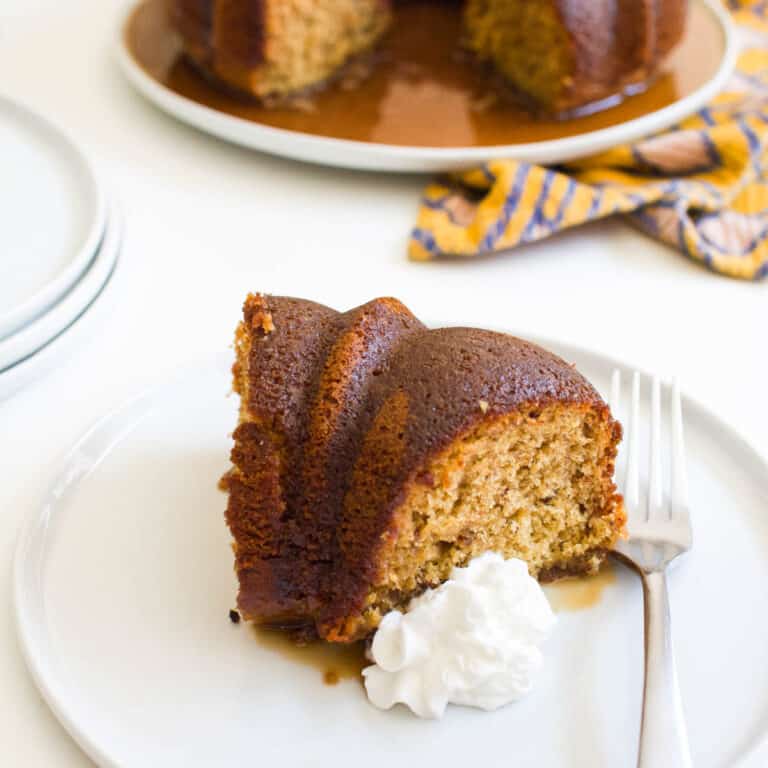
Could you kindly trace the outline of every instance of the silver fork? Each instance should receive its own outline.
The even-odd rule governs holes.
[[[676,382],[672,383],[669,399],[669,413],[671,436],[670,487],[668,495],[663,492],[662,471],[662,387],[658,378],[654,378],[651,387],[650,414],[650,440],[648,485],[641,493],[639,446],[640,375],[636,372],[633,377],[629,419],[626,431],[626,469],[623,493],[628,519],[629,539],[618,544],[616,554],[639,573],[643,582],[645,625],[645,675],[638,761],[638,768],[690,768],[691,760],[673,653],[666,570],[671,561],[692,547],[692,533],[689,512],[680,392]],[[613,373],[610,404],[614,415],[619,413],[621,394],[621,373],[617,369]]]

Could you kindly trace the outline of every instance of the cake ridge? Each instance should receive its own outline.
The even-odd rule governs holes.
[[[307,438],[303,445],[297,473],[301,478],[301,498],[298,502],[297,514],[311,530],[313,539],[306,547],[306,556],[326,565],[334,562],[338,548],[336,539],[341,507],[354,459],[356,446],[366,418],[366,399],[370,372],[374,377],[387,367],[388,359],[403,337],[423,325],[396,299],[383,298],[375,300],[337,316],[333,339],[318,367],[319,372],[307,417]],[[319,592],[323,597],[331,591],[329,570],[323,567]]]
[[[311,610],[311,599],[293,575],[298,561],[306,572],[309,568],[303,556],[303,532],[296,515],[297,502],[300,498],[300,488],[294,469],[300,463],[306,431],[305,416],[314,382],[319,376],[329,332],[337,321],[338,313],[321,305],[288,298],[279,302],[262,294],[249,294],[243,306],[243,318],[236,335],[237,360],[234,372],[236,387],[243,404],[232,454],[235,474],[227,479],[231,500],[227,512],[228,522],[235,532],[241,528],[245,519],[258,522],[260,535],[270,546],[255,546],[244,554],[238,553],[240,578],[271,585],[272,602],[266,607],[277,621],[293,620]],[[251,485],[242,478],[255,472],[265,503],[248,510],[245,500]],[[270,344],[276,333],[284,342],[279,345]],[[249,608],[246,600],[240,607],[247,612]]]
[[[342,314],[314,304],[314,333],[323,338],[313,345],[313,353],[304,371],[300,398],[292,402],[290,424],[283,419],[276,433],[251,437],[265,442],[280,465],[282,546],[276,542],[271,553],[274,561],[289,558],[293,584],[302,585],[291,601],[302,605],[302,611],[311,615],[330,590],[328,565],[335,558],[338,516],[353,458],[355,436],[360,428],[356,423],[365,417],[364,403],[367,385],[366,368],[383,368],[401,336],[423,325],[396,299],[384,297]],[[283,329],[285,309],[291,309],[291,298],[254,294],[247,297],[244,307],[244,326],[259,329],[260,357]],[[248,409],[242,420],[251,425],[262,422],[257,405],[246,393]],[[242,423],[236,438],[246,436]],[[242,464],[243,458],[237,453],[232,459]],[[271,376],[282,375],[270,366]],[[278,369],[287,363],[279,358]],[[250,347],[243,355],[251,357]],[[271,412],[272,426],[276,415]]]

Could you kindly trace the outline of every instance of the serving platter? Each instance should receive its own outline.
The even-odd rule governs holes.
[[[75,445],[52,476],[49,489],[21,532],[16,555],[14,599],[20,642],[30,670],[45,699],[72,736],[97,763],[106,766],[240,766],[251,760],[284,766],[391,766],[394,762],[455,767],[471,764],[628,768],[635,765],[642,685],[642,598],[637,576],[619,566],[592,607],[558,611],[559,622],[544,648],[545,664],[533,692],[525,699],[491,714],[452,706],[443,721],[420,721],[400,707],[384,713],[369,705],[358,679],[347,678],[330,687],[315,667],[301,663],[259,640],[248,625],[228,620],[236,588],[218,478],[226,469],[237,404],[230,392],[229,354],[155,387],[99,421]],[[768,599],[768,464],[715,414],[686,397],[684,404],[695,546],[670,575],[679,676],[696,768],[764,767],[768,753],[768,616],[762,608]],[[605,393],[615,366],[629,382],[631,367],[588,350],[543,339],[541,343],[574,364]]]
[[[736,30],[720,0],[692,0],[687,35],[658,79],[646,90],[609,109],[566,121],[533,119],[522,109],[485,103],[494,95],[480,89],[464,63],[455,61],[455,34],[438,34],[448,23],[444,6],[407,3],[399,13],[410,14],[385,41],[384,50],[370,78],[352,90],[337,84],[313,97],[303,109],[264,109],[215,86],[193,68],[181,54],[179,43],[171,26],[163,0],[145,0],[131,6],[120,23],[115,47],[120,68],[138,91],[160,109],[179,120],[212,135],[249,148],[302,161],[352,169],[394,172],[436,172],[462,169],[503,158],[548,164],[576,159],[667,128],[698,110],[723,88],[734,69],[738,48]],[[448,37],[448,47],[438,47],[439,40]],[[426,45],[423,29],[430,29]]]

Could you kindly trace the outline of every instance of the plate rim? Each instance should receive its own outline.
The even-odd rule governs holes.
[[[461,170],[495,159],[507,159],[548,164],[573,160],[655,133],[690,115],[719,92],[733,73],[740,50],[736,25],[720,0],[693,0],[704,6],[718,21],[724,40],[724,49],[719,68],[712,78],[691,93],[667,106],[626,122],[570,137],[539,142],[478,147],[422,147],[395,145],[319,136],[265,125],[224,113],[193,101],[172,91],[147,73],[135,59],[127,46],[125,30],[134,10],[144,0],[132,0],[120,16],[115,44],[117,62],[125,77],[142,96],[168,115],[203,132],[237,145],[280,157],[327,166],[367,171],[420,173]]]
[[[0,315],[0,342],[25,328],[28,323],[44,313],[72,288],[83,275],[95,257],[106,230],[107,220],[107,206],[106,195],[92,163],[69,134],[53,121],[37,112],[22,102],[0,95],[0,111],[9,111],[29,122],[44,133],[50,144],[57,143],[69,153],[70,159],[80,166],[80,176],[87,181],[93,192],[95,204],[91,225],[85,238],[74,252],[68,264],[49,282],[11,310]]]
[[[81,326],[81,322],[99,305],[106,290],[111,283],[118,266],[123,233],[123,224],[122,215],[113,202],[110,222],[116,233],[110,245],[114,251],[106,257],[110,267],[97,292],[66,326],[22,359],[0,371],[0,402],[12,396],[27,382],[37,378],[39,369],[45,368],[47,363],[58,355],[64,346],[73,341],[73,335]]]
[[[41,627],[36,627],[30,606],[25,600],[26,586],[34,567],[39,580],[42,568],[42,549],[39,560],[31,560],[36,538],[45,533],[49,520],[46,510],[49,498],[56,497],[62,479],[68,479],[68,471],[83,446],[116,419],[154,396],[191,371],[220,367],[229,362],[232,353],[222,350],[217,354],[191,362],[172,374],[160,377],[153,383],[95,420],[51,466],[50,481],[22,523],[16,543],[13,561],[12,603],[18,643],[28,671],[45,701],[59,722],[79,747],[100,766],[120,766],[119,760],[109,755],[108,750],[68,713],[65,703],[69,688],[58,680],[55,673],[47,677],[45,673],[46,662],[39,645]],[[714,410],[682,390],[682,405],[685,414],[707,422],[716,430],[721,441],[726,441],[743,455],[749,456],[748,472],[762,476],[762,484],[768,487],[768,455],[743,436]],[[627,372],[638,371],[644,379],[653,376],[648,370],[631,365],[624,360],[581,345],[544,336],[492,326],[488,329],[515,335],[546,348],[556,350],[554,354],[579,357],[590,362]],[[749,744],[733,768],[757,768],[768,755],[768,726],[762,734]],[[441,324],[429,320],[427,327],[449,327],[456,323]]]
[[[118,246],[122,236],[120,218],[114,207],[107,212],[104,232],[92,259],[76,283],[53,305],[21,329],[0,340],[0,376],[35,354],[69,327],[96,298],[109,280],[117,258]]]

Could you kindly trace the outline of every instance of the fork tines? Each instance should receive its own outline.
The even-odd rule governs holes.
[[[629,520],[630,538],[676,544],[682,549],[689,549],[691,536],[680,389],[676,379],[664,386],[657,375],[650,380],[650,401],[648,405],[648,462],[647,485],[641,494],[640,477],[640,440],[643,427],[640,420],[642,379],[641,374],[635,371],[632,377],[628,419],[625,423],[625,466],[623,488],[619,480],[620,489],[623,494]],[[664,421],[662,416],[664,401],[668,401],[668,426],[670,451],[669,466],[669,493],[664,494],[664,476],[662,467],[663,441],[662,429]],[[615,418],[620,418],[622,403],[622,374],[618,369],[613,372],[611,387],[610,406]],[[640,503],[643,496],[645,504]]]

